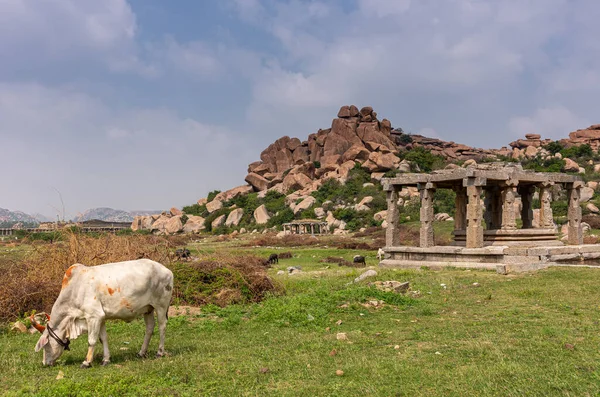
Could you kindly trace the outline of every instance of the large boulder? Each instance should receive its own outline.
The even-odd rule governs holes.
[[[244,214],[244,210],[241,208],[237,208],[230,212],[225,222],[225,225],[229,227],[230,226],[238,226]]]
[[[342,162],[349,161],[358,161],[363,162],[369,159],[370,152],[365,146],[361,145],[352,145],[347,151],[342,154],[341,158]]]
[[[593,189],[589,187],[583,187],[582,189],[581,187],[580,202],[584,203],[590,201],[594,194],[594,189]]]
[[[252,186],[248,185],[242,185],[217,194],[214,199],[224,202],[228,201],[237,197],[245,195],[253,192]]]
[[[184,226],[183,227],[183,232],[186,233],[197,233],[205,229],[205,218],[204,218],[200,216],[195,216],[191,215],[193,216],[188,216],[188,218]]]
[[[312,196],[308,196],[295,206],[293,209],[294,214],[300,213],[301,212],[309,208],[315,204],[316,203],[316,199]]]
[[[183,224],[181,220],[182,216],[183,215],[172,216],[165,224],[164,227],[164,232],[167,234],[175,234],[181,232],[183,228]]]
[[[270,217],[266,208],[264,204],[255,209],[253,215],[256,223],[259,224],[266,224],[270,219]]]
[[[569,158],[565,158],[564,160],[565,162],[564,171],[567,172],[578,172],[579,170],[579,166],[576,162]]]
[[[137,231],[142,229],[141,225],[142,221],[142,216],[135,216],[132,222],[131,226],[131,230],[133,231]]]
[[[257,191],[262,191],[267,190],[270,186],[271,182],[264,177],[256,173],[251,172],[246,176],[245,181],[249,184]]]
[[[300,173],[294,174],[287,174],[282,183],[284,191],[296,190],[300,190],[305,188],[311,185],[312,181],[309,177],[304,174]]]
[[[209,213],[211,213],[220,209],[223,208],[223,203],[219,200],[213,199],[212,201],[206,204],[206,208]]]
[[[389,153],[371,152],[368,159],[362,166],[370,172],[386,171],[394,168],[400,163],[400,159],[396,155]]]
[[[220,215],[212,221],[211,225],[213,230],[221,226],[225,223],[226,217],[225,215]]]
[[[175,207],[172,207],[169,212],[171,216],[183,215],[183,212]]]

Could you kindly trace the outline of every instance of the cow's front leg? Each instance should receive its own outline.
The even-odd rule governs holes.
[[[106,327],[105,323],[102,323],[99,336],[101,343],[102,341],[103,347],[103,358],[102,365],[104,366],[110,363],[110,354],[108,344]]]
[[[101,327],[103,321],[96,319],[87,319],[88,333],[88,352],[85,361],[81,364],[80,368],[90,368],[93,360],[95,345],[98,340]]]

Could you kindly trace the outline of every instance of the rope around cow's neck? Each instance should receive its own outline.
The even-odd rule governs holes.
[[[49,324],[46,324],[46,327],[50,336],[66,350],[70,350],[69,346],[70,342],[69,338],[66,338],[66,342],[62,341],[56,334],[52,329]]]

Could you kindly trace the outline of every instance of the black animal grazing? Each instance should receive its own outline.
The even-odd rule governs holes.
[[[176,249],[175,254],[178,259],[189,259],[191,256],[191,252],[186,248],[182,248],[180,249]]]
[[[274,253],[275,254],[271,254],[268,260],[269,265],[270,264],[273,264],[278,263],[278,255]]]
[[[366,266],[366,261],[364,256],[356,255],[355,255],[353,259],[353,263],[358,264],[364,264],[362,265]]]

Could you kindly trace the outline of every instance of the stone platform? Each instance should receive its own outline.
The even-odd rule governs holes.
[[[530,246],[534,244],[538,246],[562,246],[565,244],[558,240],[557,230],[553,228],[533,228],[529,229],[519,229],[509,230],[495,229],[483,231],[483,246],[525,245]],[[454,241],[453,245],[458,246],[466,246],[466,230],[453,230]]]
[[[491,246],[480,248],[467,248],[455,246],[414,247],[402,246],[384,248],[385,258],[378,265],[387,268],[416,268],[427,267],[433,269],[439,269],[447,267],[484,269],[495,270],[501,274],[515,273],[536,270],[558,265],[564,266],[585,264],[586,260],[600,259],[600,244],[586,244],[582,245],[533,247],[509,246]]]

